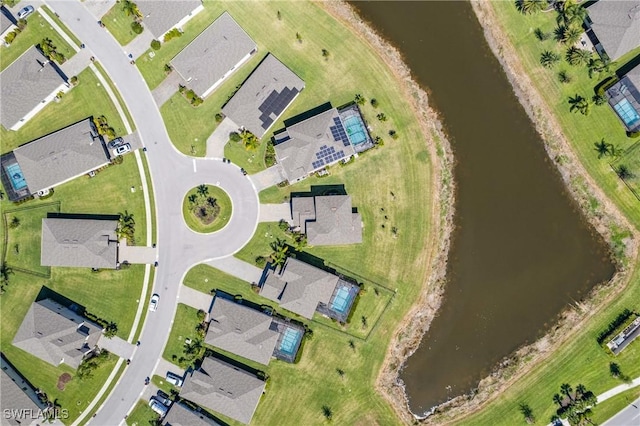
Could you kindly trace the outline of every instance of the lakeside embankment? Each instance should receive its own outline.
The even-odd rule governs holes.
[[[374,28],[359,17],[355,9],[347,3],[340,1],[320,3],[325,10],[346,26],[358,37],[374,49],[400,82],[406,97],[410,102],[420,126],[425,136],[434,143],[426,147],[429,151],[433,173],[431,193],[433,194],[431,224],[434,230],[433,237],[424,243],[430,248],[428,254],[429,273],[421,284],[421,296],[394,330],[392,338],[376,384],[378,390],[390,403],[401,420],[408,424],[415,419],[409,411],[403,385],[399,380],[399,372],[407,358],[415,351],[420,344],[423,336],[438,311],[444,295],[447,260],[453,228],[455,189],[453,178],[453,167],[454,161],[451,147],[436,111],[430,107],[427,94],[411,76],[411,72],[398,50],[376,32]]]
[[[597,286],[583,300],[568,307],[559,315],[555,325],[550,326],[548,333],[532,344],[524,346],[502,360],[490,375],[480,382],[472,397],[465,395],[458,397],[439,407],[436,414],[424,420],[424,424],[441,424],[460,420],[478,411],[487,403],[502,395],[504,391],[534,369],[550,359],[563,345],[576,338],[575,331],[585,328],[589,320],[613,302],[628,285],[637,266],[638,246],[638,231],[607,196],[580,161],[574,148],[563,132],[558,121],[529,77],[518,54],[501,27],[492,5],[487,2],[474,0],[470,3],[481,25],[490,48],[501,64],[519,101],[530,118],[543,141],[546,152],[556,166],[569,193],[580,209],[583,216],[607,242],[611,243],[614,229],[630,230],[631,236],[627,238],[624,257],[629,260],[625,263],[618,262],[616,275],[608,282]],[[596,199],[601,208],[596,211],[588,206]]]

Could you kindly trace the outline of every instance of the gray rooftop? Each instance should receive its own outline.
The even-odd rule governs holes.
[[[637,65],[625,74],[625,75],[633,84],[639,93],[640,91],[640,64],[638,65]],[[638,99],[638,102],[640,102],[640,99]]]
[[[203,4],[200,0],[138,0],[135,2],[143,16],[143,22],[146,28],[152,33],[155,38],[159,38],[168,31],[175,27],[181,20],[190,14],[197,8]]]
[[[592,28],[611,60],[615,60],[636,47],[640,46],[640,0],[599,0],[591,5],[587,8]]]
[[[217,359],[207,357],[203,359],[202,366],[191,374],[187,376],[180,392],[181,397],[199,405],[243,423],[248,424],[253,416],[265,387],[265,382],[259,379],[254,375]]]
[[[269,363],[280,333],[271,329],[272,318],[268,315],[251,308],[220,297],[215,297],[210,314],[211,319],[205,341],[208,344],[265,365]]]
[[[33,410],[34,417],[38,410],[44,409],[45,405],[40,402],[34,389],[3,356],[0,359],[0,365],[1,369],[0,376],[0,396],[2,403],[2,409],[7,410]],[[1,425],[25,425],[25,420],[28,425],[30,419],[17,419],[10,416],[3,415]],[[38,423],[42,422],[43,418],[40,418]]]
[[[189,87],[201,97],[206,96],[208,91],[220,80],[230,74],[242,59],[257,49],[257,45],[226,11],[217,19],[170,61],[173,67],[187,83]]]
[[[3,6],[0,7],[0,34],[2,34],[12,26],[16,23],[15,19],[9,10]]]
[[[305,86],[303,81],[272,54],[268,54],[265,58],[242,85],[227,104],[223,107],[222,112],[236,124],[245,128],[261,139],[268,130]]]
[[[115,269],[117,261],[117,241],[116,230],[118,222],[113,220],[76,219],[60,218],[44,218],[42,222],[41,264],[45,266],[57,266],[103,268]]]
[[[282,166],[289,181],[294,182],[301,179],[314,172],[343,159],[347,159],[356,152],[349,142],[345,145],[342,141],[334,139],[331,129],[336,125],[336,120],[340,120],[337,108],[332,108],[286,128],[285,132],[278,135],[278,139],[283,141],[275,145],[275,150],[278,161]],[[333,159],[320,165],[313,165],[318,159],[316,153],[320,152],[323,146],[343,154],[340,158]]]
[[[292,197],[292,217],[294,225],[301,228],[302,232],[307,235],[308,244],[313,246],[326,245],[336,245],[362,243],[362,220],[360,214],[352,212],[352,206],[351,197],[347,195],[329,195],[327,196],[305,197]]]
[[[167,414],[162,421],[162,426],[220,426],[220,424],[203,414],[193,410],[180,402],[174,402],[171,406]]]
[[[43,299],[32,304],[13,340],[13,345],[55,366],[63,362],[73,368],[77,368],[85,355],[94,349],[102,332],[102,328],[61,305],[50,299]]]
[[[288,258],[283,266],[275,270],[267,269],[267,273],[260,290],[261,295],[278,303],[282,307],[306,318],[311,319],[319,303],[328,304],[340,277],[293,258]]]
[[[57,65],[50,61],[34,46],[29,49],[0,73],[1,105],[0,123],[8,130],[16,124],[26,115],[37,106],[46,98],[58,90],[60,86],[66,82],[67,78]]]
[[[19,164],[31,193],[35,193],[41,190],[48,189],[108,164],[110,159],[101,137],[96,137],[91,117],[16,148],[13,152]]]

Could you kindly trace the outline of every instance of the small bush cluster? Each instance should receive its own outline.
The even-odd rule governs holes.
[[[150,46],[153,50],[158,50],[161,48],[161,44],[159,40],[154,39],[154,40],[151,41]]]
[[[182,36],[182,32],[176,28],[174,28],[166,33],[164,36],[164,41],[165,43],[169,41],[174,38],[180,37]]]
[[[598,335],[597,340],[599,344],[603,344],[607,339],[608,337],[613,336],[613,332],[622,325],[632,316],[633,312],[628,309],[624,309],[615,319],[611,321],[605,330],[604,330]]]
[[[74,86],[78,84],[78,77],[76,76],[74,76],[70,78],[70,83]]]
[[[191,88],[187,90],[185,86],[180,85],[179,87],[179,91],[195,108],[203,103],[203,99],[198,96]]]
[[[5,37],[5,39],[4,39],[6,44],[11,44],[15,39],[20,32],[19,28],[8,33]]]
[[[144,31],[144,27],[138,22],[137,21],[133,21],[131,24],[132,31],[136,34],[140,34]]]
[[[82,361],[82,363],[78,366],[77,371],[77,377],[81,379],[91,378],[93,375],[93,371],[100,366],[103,362],[107,360],[109,353],[105,350],[101,350],[93,356]]]
[[[99,134],[102,135],[107,136],[110,140],[115,138],[115,130],[111,127],[109,125],[105,116],[101,116],[99,117],[94,117],[93,120],[97,128]]]
[[[37,46],[41,51],[48,59],[56,62],[60,64],[64,63],[66,60],[63,54],[57,51],[57,47],[54,45],[52,40],[48,38],[44,38]]]
[[[268,141],[265,153],[265,166],[270,167],[276,164],[276,158],[275,149],[272,142]]]

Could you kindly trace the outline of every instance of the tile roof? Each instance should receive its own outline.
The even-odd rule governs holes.
[[[86,354],[94,349],[102,333],[102,328],[96,324],[89,321],[51,299],[43,299],[32,304],[17,332],[13,340],[13,345],[55,366],[63,362],[73,368],[77,368]]]
[[[352,206],[351,197],[347,195],[330,195],[326,196],[306,197],[292,197],[292,213],[294,226],[299,226],[307,236],[308,244],[314,246],[362,243],[362,220],[360,214],[352,212]]]
[[[153,35],[157,39],[173,28],[184,18],[190,14],[203,3],[199,0],[136,0],[135,2],[143,16],[143,22],[145,26]]]
[[[42,220],[41,264],[47,266],[89,267],[94,268],[108,268],[115,269],[117,262],[117,241],[116,230],[118,222],[113,220],[74,219],[61,218],[46,218]]]
[[[167,414],[162,421],[162,426],[220,426],[220,424],[203,414],[193,410],[180,402],[174,402],[171,406]]]
[[[319,303],[328,304],[340,277],[293,258],[288,258],[283,266],[274,270],[267,266],[267,272],[260,290],[261,295],[278,303],[282,307],[306,318],[311,319]]]
[[[238,125],[242,126],[261,139],[285,109],[305,86],[303,81],[272,54],[268,54],[242,85],[227,104],[222,108],[222,112]]]
[[[34,45],[0,73],[0,97],[2,101],[0,105],[0,122],[7,130],[16,124],[46,98],[59,90],[60,86],[67,82],[67,78],[57,65],[53,62],[48,60]]]
[[[278,135],[278,139],[283,141],[275,145],[276,156],[290,182],[295,182],[318,170],[322,169],[327,165],[332,164],[352,156],[355,152],[351,144],[337,139],[332,135],[332,128],[338,124],[342,127],[337,108],[332,108],[286,128],[285,132]],[[339,158],[326,157],[320,164],[321,152],[327,150],[342,154]]]
[[[201,97],[219,81],[229,74],[242,59],[257,49],[257,45],[226,11],[217,19],[171,60],[172,66],[187,83],[187,86],[194,90]]]
[[[600,0],[587,7],[589,17],[592,22],[591,26],[597,37],[612,61],[617,59],[626,53],[640,45],[640,0]]]
[[[271,358],[279,335],[277,331],[271,329],[272,318],[268,315],[251,308],[220,297],[215,297],[210,314],[211,319],[205,341],[208,344],[262,364],[267,365]]]
[[[191,374],[187,376],[180,392],[181,397],[199,405],[243,423],[248,424],[253,416],[265,387],[265,382],[259,379],[254,375],[214,358],[207,357],[202,360],[202,366]]]
[[[110,159],[103,141],[95,132],[91,117],[79,122],[23,145],[14,150],[14,155],[19,164],[31,193],[51,188],[78,176],[99,168],[109,163]]]

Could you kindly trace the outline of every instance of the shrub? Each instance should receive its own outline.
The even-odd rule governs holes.
[[[395,140],[396,139],[398,138],[397,132],[395,130],[391,129],[388,133],[391,138]]]
[[[161,47],[161,42],[155,39],[151,41],[150,45],[153,50],[159,50]]]
[[[598,343],[601,344],[610,336],[611,336],[613,332],[629,318],[634,313],[628,309],[624,309],[615,319],[610,322],[606,329],[599,334],[597,338]]]
[[[377,100],[378,99],[372,98],[370,101],[371,106],[375,108],[377,108],[379,104]]]
[[[236,142],[236,143],[241,141],[242,139],[238,132],[231,132],[229,135],[229,137],[232,142]]]
[[[164,37],[164,41],[165,43],[169,41],[174,38],[180,37],[182,36],[182,32],[176,28],[173,28],[173,29],[167,32]]]
[[[17,35],[18,34],[14,31],[10,31],[5,37],[5,39],[4,39],[7,44],[11,44],[15,39]]]
[[[20,31],[24,29],[27,25],[27,20],[25,19],[19,19],[17,23],[17,26]]]
[[[263,256],[257,256],[255,259],[255,263],[257,267],[262,268],[264,268],[266,265],[266,258]],[[257,291],[256,292],[260,291],[259,290],[259,287],[257,286],[255,286]]]
[[[216,123],[220,123],[223,119],[223,115],[220,113],[216,113],[214,117],[216,122]]]
[[[165,64],[164,67],[164,71],[166,74],[170,74],[173,70],[170,64]]]
[[[627,137],[632,138],[636,138],[640,137],[640,130],[636,130],[631,132],[627,131]]]
[[[70,83],[75,86],[76,85],[78,84],[78,77],[76,76],[74,76],[70,78]]]
[[[131,23],[131,25],[132,31],[136,34],[141,34],[144,30],[144,28],[139,22],[135,21]]]
[[[593,103],[598,106],[603,105],[607,102],[606,98],[604,96],[598,95],[594,95],[592,98]]]
[[[186,90],[186,87],[182,85],[179,85],[179,93],[184,94]]]

